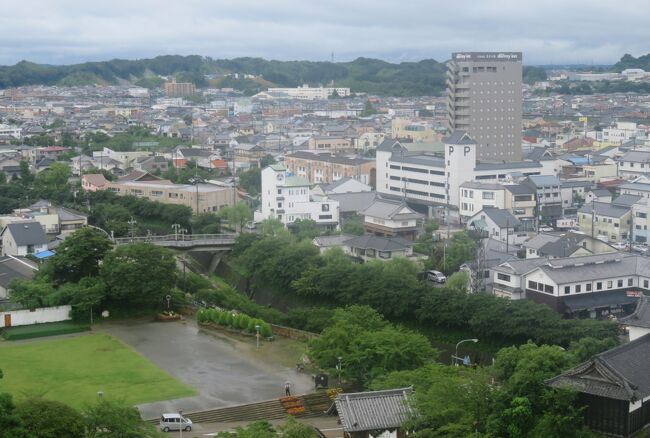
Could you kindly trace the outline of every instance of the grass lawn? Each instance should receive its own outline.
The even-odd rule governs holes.
[[[75,408],[80,408],[97,400],[97,391],[103,391],[106,398],[119,399],[130,405],[196,395],[197,391],[193,388],[180,382],[153,364],[149,360],[118,340],[107,334],[89,334],[72,338],[52,340],[38,340],[24,343],[6,342],[0,343],[0,367],[4,373],[4,378],[0,380],[0,392],[8,392],[18,399],[31,396],[42,396],[46,398],[63,402]]]

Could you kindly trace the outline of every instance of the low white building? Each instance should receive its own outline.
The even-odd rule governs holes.
[[[314,200],[311,196],[309,183],[305,178],[291,174],[282,164],[274,164],[263,169],[261,173],[262,184],[260,209],[255,212],[254,221],[259,222],[269,218],[275,218],[282,222],[285,226],[293,223],[297,220],[310,219],[321,225],[336,228],[339,222],[339,201],[330,200],[327,196],[321,196],[318,200]]]
[[[340,87],[311,87],[304,85],[300,87],[288,88],[268,88],[267,93],[273,96],[279,96],[293,99],[306,100],[312,100],[327,99],[335,94],[341,97],[346,97],[350,96],[350,88]]]

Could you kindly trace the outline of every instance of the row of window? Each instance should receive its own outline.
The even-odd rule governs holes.
[[[534,290],[546,293],[553,294],[554,292],[554,286],[550,285],[544,284],[540,282],[530,281],[529,279],[528,284],[528,289]]]
[[[403,167],[396,165],[391,164],[389,169],[399,170],[410,171],[420,173],[428,173],[434,175],[440,175],[444,176],[444,171],[429,170],[410,167],[405,166]]]
[[[420,195],[418,196],[430,197],[443,200],[445,199],[445,195],[443,195],[435,193],[429,193],[421,191],[418,191],[410,189],[406,189],[405,191],[407,194]],[[392,186],[389,187],[386,187],[390,189],[389,190],[402,193],[403,189],[398,187]]]

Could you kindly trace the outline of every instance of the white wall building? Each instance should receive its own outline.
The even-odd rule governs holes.
[[[634,138],[634,139],[647,138],[644,130],[638,129],[637,124],[633,122],[617,122],[615,127],[604,128],[602,132],[602,141],[607,142],[621,144]]]
[[[386,196],[404,198],[410,202],[430,206],[430,216],[435,206],[445,206],[449,199],[449,205],[454,211],[458,208],[460,200],[460,186],[467,181],[493,182],[502,181],[512,181],[514,176],[544,175],[553,170],[545,167],[538,162],[529,161],[521,162],[495,163],[480,162],[476,158],[476,143],[463,131],[457,131],[444,140],[444,157],[428,152],[412,152],[395,140],[385,140],[377,149],[376,157],[377,163],[376,184],[377,192]]]
[[[339,218],[339,205],[338,201],[329,200],[326,196],[317,201],[312,199],[308,181],[304,178],[291,174],[283,165],[275,164],[262,169],[262,185],[260,210],[255,212],[255,222],[260,222],[268,218],[275,218],[282,222],[285,226],[298,220],[309,219],[313,220],[319,224],[338,228]]]
[[[350,96],[350,89],[342,87],[311,87],[304,85],[302,87],[288,88],[268,88],[267,92],[271,94],[280,94],[285,95],[289,98],[303,100],[310,100],[327,99],[335,93],[342,97]]]
[[[0,124],[0,137],[11,137],[16,139],[20,139],[22,136],[22,131],[20,127],[17,127],[4,124]]]

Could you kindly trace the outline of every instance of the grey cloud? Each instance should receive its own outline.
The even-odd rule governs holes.
[[[3,12],[0,16],[0,64],[12,64],[22,59],[50,63],[67,63],[118,57],[139,58],[171,53],[196,54],[217,58],[243,56],[257,56],[282,60],[295,59],[326,60],[333,51],[337,60],[349,60],[359,56],[374,57],[395,61],[429,58],[445,60],[453,50],[523,50],[525,63],[613,63],[624,53],[639,55],[648,52],[650,10],[646,0],[627,0],[623,2],[576,0],[457,0],[453,1],[401,0],[186,0],[182,1],[120,0],[101,2],[74,0],[3,0]]]

